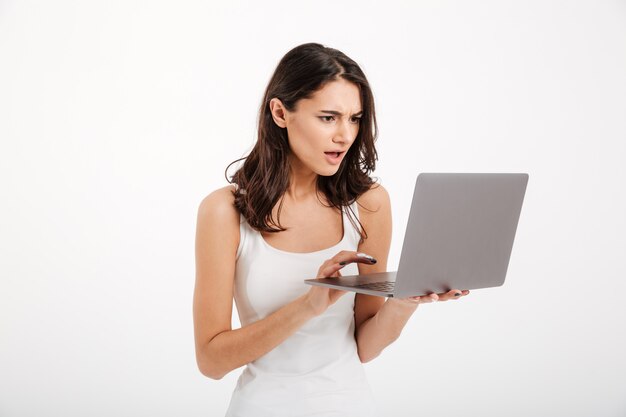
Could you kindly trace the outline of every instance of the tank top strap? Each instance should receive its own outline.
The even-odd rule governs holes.
[[[344,229],[344,233],[348,233],[351,242],[355,249],[358,247],[361,237],[359,226],[359,218],[358,205],[356,199],[352,204],[343,207]],[[354,217],[352,220],[347,213],[350,211],[353,213]]]
[[[242,214],[240,214],[240,223],[239,230],[240,236],[239,243],[236,254],[236,260],[244,253],[246,246],[247,241],[248,243],[249,234],[247,222]]]
[[[248,242],[250,240],[250,236],[253,231],[248,224],[244,216],[240,212],[239,221],[239,228],[240,236],[239,243],[236,254],[236,259],[238,259],[245,250]],[[230,184],[234,187],[236,193],[239,189],[239,185],[234,182]],[[243,193],[246,191],[242,189]]]

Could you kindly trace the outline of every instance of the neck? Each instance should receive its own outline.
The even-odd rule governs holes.
[[[292,155],[289,156],[290,172],[290,179],[288,188],[285,193],[285,197],[294,202],[302,201],[316,196],[317,190],[317,182],[318,174],[307,168]]]

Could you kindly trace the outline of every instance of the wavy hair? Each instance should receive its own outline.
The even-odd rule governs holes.
[[[273,120],[269,105],[270,100],[276,96],[288,111],[294,111],[299,100],[311,98],[313,94],[330,82],[343,79],[356,85],[359,89],[363,113],[356,139],[347,152],[337,172],[331,176],[317,176],[317,191],[323,193],[331,207],[344,210],[376,182],[369,176],[375,169],[375,163],[378,158],[375,143],[378,133],[373,95],[369,83],[359,65],[341,51],[315,43],[306,43],[293,48],[279,62],[266,88],[259,112],[258,134],[257,141],[247,157],[237,159],[228,165],[225,172],[227,181],[238,185],[234,194],[236,207],[251,227],[258,231],[277,232],[287,230],[280,225],[281,198],[289,186],[289,167],[288,156],[290,152],[286,130],[278,126]],[[349,209],[348,216],[354,227],[358,221],[362,241],[367,238],[367,234],[355,214]],[[245,159],[242,166],[228,179],[228,170],[231,165]],[[272,215],[272,209],[280,199],[276,220]]]

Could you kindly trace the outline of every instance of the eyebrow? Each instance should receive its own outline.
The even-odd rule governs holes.
[[[340,112],[332,110],[321,110],[321,112],[327,113],[340,116],[342,116],[344,115]],[[357,116],[362,114],[363,113],[362,109],[360,112],[354,114],[353,116]]]

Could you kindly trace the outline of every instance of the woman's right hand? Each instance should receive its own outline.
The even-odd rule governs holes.
[[[325,261],[320,267],[316,278],[339,277],[341,276],[340,270],[350,262],[358,262],[372,265],[377,261],[371,256],[353,251],[341,251],[331,258]],[[307,306],[310,307],[316,317],[323,313],[343,295],[347,293],[346,291],[319,286],[312,286],[304,298]]]

